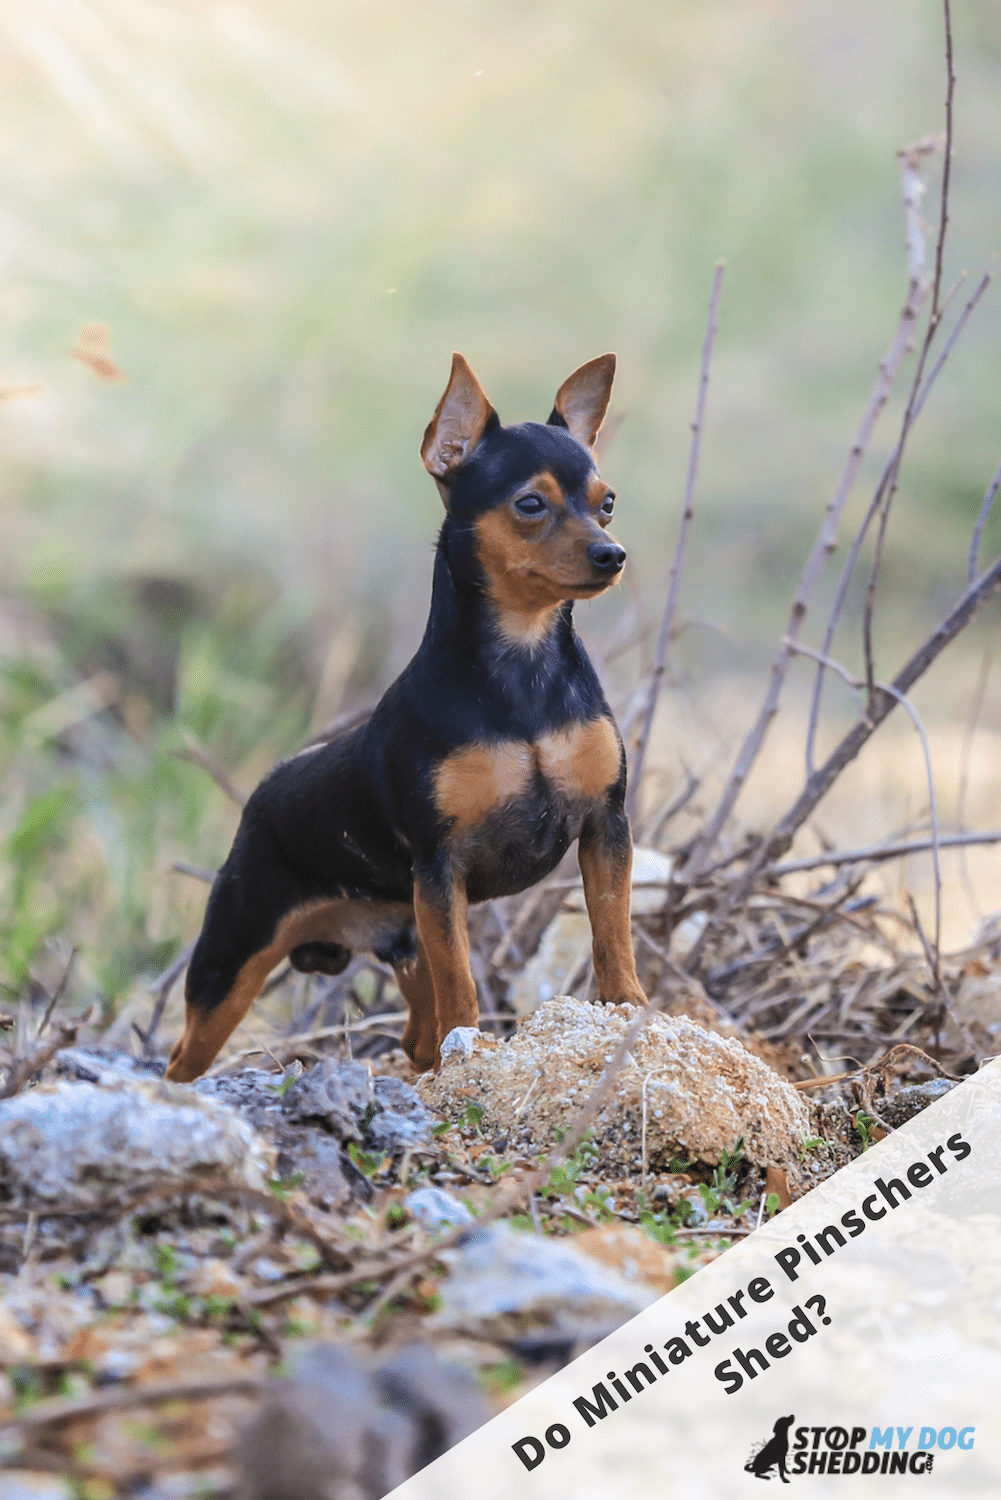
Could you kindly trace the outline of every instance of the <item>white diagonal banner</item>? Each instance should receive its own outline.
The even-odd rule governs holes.
[[[391,1493],[398,1500],[648,1500],[708,1494],[719,1500],[759,1494],[761,1479],[790,1483],[809,1498],[866,1492],[936,1497],[1001,1496],[1001,1067],[991,1063],[728,1252]]]

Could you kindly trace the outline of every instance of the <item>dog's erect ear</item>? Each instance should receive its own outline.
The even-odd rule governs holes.
[[[588,448],[592,448],[607,411],[616,367],[616,356],[610,353],[598,357],[584,364],[566,379],[557,392],[553,411],[548,420],[550,425],[562,425],[568,428],[572,436]]]
[[[447,484],[451,475],[467,458],[479,442],[493,409],[471,368],[461,354],[454,352],[448,385],[425,432],[420,451],[425,467],[439,483]]]

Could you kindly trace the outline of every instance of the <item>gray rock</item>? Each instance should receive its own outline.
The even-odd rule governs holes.
[[[451,1272],[440,1284],[441,1306],[430,1322],[434,1326],[504,1341],[543,1331],[579,1340],[597,1332],[604,1334],[649,1306],[658,1296],[652,1289],[632,1284],[577,1250],[571,1243],[517,1231],[501,1224],[492,1224],[471,1232],[459,1250],[443,1252]]]
[[[476,1041],[480,1034],[477,1027],[455,1027],[444,1037],[439,1049],[442,1063],[456,1059],[467,1060],[473,1057]]]
[[[339,1142],[323,1129],[310,1126],[290,1127],[286,1125],[275,1130],[274,1138],[279,1148],[277,1175],[285,1181],[303,1175],[303,1188],[313,1203],[326,1210],[343,1207],[354,1197],[369,1199],[372,1194],[371,1184],[345,1158]]]
[[[376,1149],[397,1154],[424,1143],[429,1139],[437,1118],[425,1105],[413,1088],[398,1078],[387,1076],[374,1079],[373,1086],[377,1107],[367,1126],[367,1135]]]
[[[412,1192],[404,1199],[404,1206],[409,1214],[427,1231],[432,1232],[445,1227],[456,1227],[475,1222],[473,1214],[465,1205],[438,1187],[425,1187]]]
[[[162,1077],[163,1063],[159,1061],[139,1059],[126,1052],[110,1050],[105,1051],[83,1047],[63,1048],[54,1058],[51,1065],[51,1076],[101,1084],[107,1086],[125,1082],[129,1083]]]
[[[217,1101],[239,1112],[256,1130],[269,1132],[282,1117],[282,1096],[278,1088],[279,1080],[276,1074],[260,1069],[248,1069],[238,1074],[201,1078],[188,1086],[201,1097]]]
[[[489,1416],[470,1376],[445,1365],[430,1348],[412,1347],[381,1363],[369,1364],[343,1345],[318,1344],[296,1362],[291,1379],[280,1382],[242,1438],[237,1452],[240,1500],[372,1500],[394,1488],[478,1427]]]
[[[371,1076],[363,1063],[326,1059],[302,1075],[286,1092],[282,1108],[287,1119],[297,1122],[318,1121],[342,1140],[361,1140],[367,1116],[375,1110],[376,1105]]]
[[[66,1081],[42,1086],[0,1104],[0,1201],[38,1210],[55,1203],[97,1204],[119,1194],[195,1178],[207,1188],[218,1181],[265,1190],[274,1172],[274,1152],[244,1119],[222,1104],[195,1094],[186,1086],[160,1082],[106,1087]]]
[[[0,1474],[0,1500],[70,1500],[74,1492],[67,1482],[50,1473],[22,1470],[18,1470]]]
[[[897,1128],[951,1091],[955,1084],[946,1078],[937,1078],[927,1082],[902,1089],[877,1104],[881,1117],[893,1128]]]

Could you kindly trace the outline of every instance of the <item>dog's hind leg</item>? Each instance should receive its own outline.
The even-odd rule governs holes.
[[[258,996],[271,970],[288,955],[305,934],[287,919],[301,902],[301,892],[290,873],[276,861],[271,843],[258,830],[241,827],[229,859],[220,871],[212,888],[203,927],[188,969],[186,984],[186,1023],[184,1033],[173,1050],[165,1076],[171,1081],[188,1082],[203,1074]]]
[[[442,1040],[456,1027],[477,1027],[479,1010],[476,986],[471,970],[467,919],[468,900],[462,879],[452,879],[445,888],[436,880],[423,881],[415,877],[414,906],[419,938],[433,982],[436,1031],[433,1060],[437,1062],[437,1052]]]
[[[428,1072],[434,1065],[437,1046],[437,1030],[435,1008],[435,993],[430,968],[422,945],[418,939],[416,955],[394,963],[394,974],[400,991],[407,1003],[409,1012],[407,1025],[402,1040],[402,1046],[417,1072]]]

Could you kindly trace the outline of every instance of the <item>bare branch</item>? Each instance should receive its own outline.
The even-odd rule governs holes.
[[[921,155],[917,148],[902,158],[909,261],[909,289],[894,337],[878,371],[874,387],[847,460],[797,587],[782,644],[773,662],[768,687],[757,719],[745,738],[717,806],[694,845],[685,870],[685,879],[690,883],[704,871],[719,836],[734,807],[763,744],[778,705],[793,654],[787,643],[798,639],[826,560],[836,548],[841,519],[877,422],[885,406],[904,357],[911,346],[917,321],[928,294],[926,263],[918,188]]]
[[[171,752],[172,758],[199,766],[208,773],[228,798],[242,809],[246,804],[247,798],[234,784],[224,766],[210,750],[199,742],[191,733],[185,732],[185,747]]]
[[[75,1042],[80,1027],[89,1024],[95,1013],[93,1005],[80,1017],[72,1021],[59,1022],[56,1034],[43,1043],[37,1042],[24,1055],[13,1062],[7,1079],[0,1091],[0,1100],[15,1097],[59,1051]]]
[[[53,1012],[66,991],[75,961],[79,952],[78,947],[74,944],[60,979],[54,991],[36,1034],[36,1040],[41,1037],[49,1022]]]
[[[694,513],[694,499],[712,356],[718,324],[718,311],[725,268],[724,263],[717,263],[714,273],[702,358],[700,378],[686,480],[683,514],[669,582],[668,596],[661,624],[640,732],[636,739],[633,762],[625,809],[631,819],[636,813],[645,757],[670,646],[671,633],[676,611],[688,532]]]
[[[846,851],[830,852],[780,864],[774,867],[771,873],[778,876],[830,867],[835,868],[857,863],[878,863],[927,851],[932,847],[932,839],[917,839],[864,847]],[[1001,843],[1001,830],[974,834],[941,834],[938,841],[939,849],[960,848]]]
[[[973,533],[969,557],[968,578],[971,584],[977,575],[983,533],[990,515],[994,500],[1001,482],[1001,465],[999,465],[985,495]]]
[[[828,656],[846,602],[848,591],[868,530],[881,505],[888,485],[899,461],[899,440],[885,467],[869,507],[856,533],[839,580],[823,640],[822,653]],[[972,313],[992,280],[990,272],[984,274],[965,306],[933,368],[926,379],[914,403],[911,425],[917,420],[938,377]],[[814,768],[814,755],[825,669],[820,662],[815,678],[805,750],[807,776],[812,775]]]

